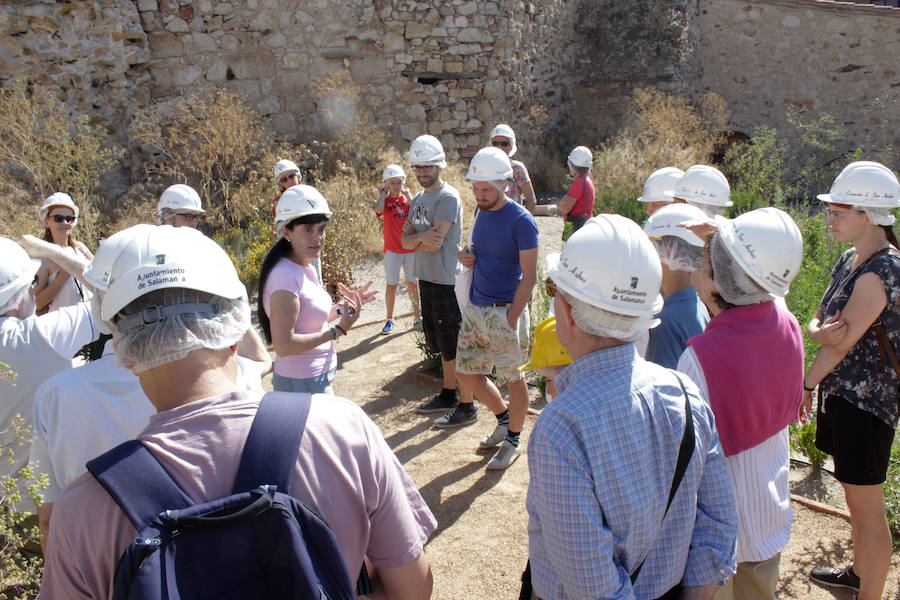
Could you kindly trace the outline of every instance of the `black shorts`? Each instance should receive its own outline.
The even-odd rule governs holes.
[[[432,352],[439,353],[445,361],[453,361],[456,357],[456,351],[457,339],[461,321],[461,315],[457,301],[454,286],[450,285],[437,284],[420,280],[419,284],[423,329],[427,343]]]
[[[817,412],[816,433],[815,443],[817,448],[833,456],[835,468],[835,476],[840,482],[855,485],[878,485],[885,482],[894,434],[894,429],[876,416],[857,407],[839,396],[829,395],[824,400],[824,413],[820,404]]]

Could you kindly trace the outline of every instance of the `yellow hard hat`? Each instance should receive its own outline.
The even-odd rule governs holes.
[[[530,361],[526,364],[519,367],[519,371],[530,371],[555,366],[564,366],[569,364],[574,360],[560,343],[556,335],[556,324],[555,315],[544,320],[535,328],[532,353]]]

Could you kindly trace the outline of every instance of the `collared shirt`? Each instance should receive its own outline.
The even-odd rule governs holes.
[[[679,358],[687,345],[688,339],[703,332],[710,319],[706,308],[699,299],[694,287],[689,286],[665,297],[663,309],[656,315],[661,321],[658,326],[650,330],[646,359],[668,368],[675,368]]]
[[[789,480],[789,428],[785,428],[754,447],[725,458],[735,492],[738,516],[737,562],[759,562],[772,558],[785,547],[789,540],[793,514],[790,497]],[[678,362],[678,368],[698,386],[702,396],[708,403],[709,393],[706,379],[699,361],[692,348],[687,347]]]
[[[529,517],[529,546],[534,592],[545,600],[572,598],[656,598],[680,582],[687,587],[719,582],[734,573],[737,520],[734,495],[711,413],[691,381],[681,376],[691,402],[695,432],[695,449],[664,523],[663,518],[685,422],[684,396],[674,372],[639,358],[632,343],[585,355],[571,364],[555,379],[560,395],[539,415],[528,447],[530,479],[527,501]],[[647,556],[634,590],[629,576]]]

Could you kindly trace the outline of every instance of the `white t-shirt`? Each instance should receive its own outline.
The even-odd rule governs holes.
[[[31,445],[30,460],[38,462],[37,471],[49,475],[49,487],[43,492],[44,502],[54,502],[64,488],[72,481],[86,471],[86,462],[128,440],[133,439],[145,428],[156,410],[142,390],[138,377],[129,370],[115,365],[115,355],[110,342],[99,360],[55,375],[40,386],[34,396],[34,417],[35,437]],[[260,363],[238,356],[238,385],[245,389],[262,393]]]
[[[34,392],[41,384],[56,373],[72,368],[71,358],[80,348],[98,337],[99,333],[92,322],[88,303],[84,302],[42,315],[21,319],[13,317],[0,317],[0,363],[5,363],[15,376],[0,378],[0,427],[6,427],[15,414],[19,414],[28,426],[32,425]],[[11,466],[4,461],[0,465],[0,476],[15,473],[27,463],[29,452],[28,446],[12,448],[14,461]],[[33,505],[22,508],[33,511]]]

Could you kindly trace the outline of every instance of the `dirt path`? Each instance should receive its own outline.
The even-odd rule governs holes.
[[[432,417],[415,414],[414,406],[439,391],[439,384],[420,373],[417,366],[422,357],[415,343],[419,333],[411,329],[412,317],[398,318],[394,335],[380,336],[384,307],[377,302],[366,306],[362,322],[338,343],[340,365],[334,385],[336,394],[355,400],[380,427],[386,439],[419,488],[440,525],[426,548],[435,578],[434,598],[440,600],[517,598],[528,547],[525,502],[528,479],[527,452],[505,472],[487,472],[484,467],[491,454],[476,451],[478,440],[493,430],[496,420],[482,406],[477,424],[450,432],[431,428]],[[808,582],[807,575],[813,566],[846,564],[851,528],[846,520],[812,510],[794,502],[795,515],[791,541],[782,555],[779,597],[810,599],[850,598],[851,594],[833,594]],[[538,218],[542,242],[541,255],[558,249],[560,223],[558,219]],[[375,278],[374,288],[383,290],[383,272],[378,261],[367,261],[356,270],[357,283]],[[895,553],[885,597],[900,599],[900,554]],[[409,305],[404,291],[398,298],[398,314],[408,313]],[[524,448],[536,417],[528,416],[523,433]]]

